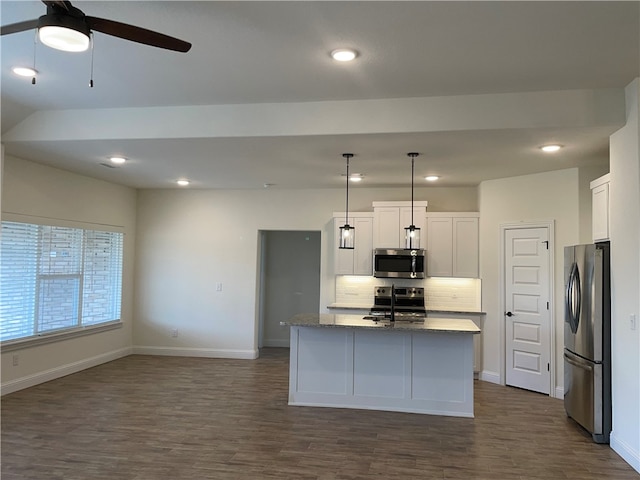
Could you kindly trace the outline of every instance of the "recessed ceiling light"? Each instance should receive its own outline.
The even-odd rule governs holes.
[[[556,152],[562,148],[562,146],[557,144],[552,144],[548,145],[545,145],[539,148],[543,151],[547,153],[551,153]]]
[[[364,177],[364,175],[359,173],[353,173],[355,174],[351,174],[349,178],[351,182],[361,182]]]
[[[23,67],[17,66],[12,68],[13,73],[20,76],[27,77],[32,77],[36,76],[37,72],[35,69],[28,67]]]
[[[346,62],[354,60],[358,54],[355,50],[349,49],[336,49],[331,52],[331,56],[334,60],[342,62]]]
[[[123,164],[126,162],[126,158],[125,157],[117,156],[112,156],[111,158],[110,156],[110,161],[114,164]]]
[[[188,186],[190,184],[189,180],[185,179],[178,179],[176,183],[181,186]]]
[[[427,181],[434,182],[432,181],[437,181],[439,178],[439,176],[431,175],[430,176],[426,176],[425,179]]]

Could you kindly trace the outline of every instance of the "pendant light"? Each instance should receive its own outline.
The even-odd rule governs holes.
[[[343,153],[342,155],[346,160],[346,182],[347,180],[346,196],[345,225],[340,228],[339,249],[354,249],[355,241],[355,228],[349,225],[348,216],[349,188],[349,161],[354,155],[351,153]]]
[[[420,153],[412,152],[407,154],[411,159],[411,225],[405,228],[405,248],[413,250],[420,248],[420,228],[415,226],[413,217],[414,213],[414,164],[415,158]]]

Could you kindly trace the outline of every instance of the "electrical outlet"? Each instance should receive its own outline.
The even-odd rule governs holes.
[[[637,319],[635,314],[631,314],[630,317],[630,326],[631,330],[636,330],[637,326]]]
[[[18,366],[19,364],[19,356],[18,354],[14,354],[12,357],[12,365],[14,366]]]
[[[172,330],[171,328],[171,337],[178,337],[179,333],[178,329],[177,328],[173,328]]]

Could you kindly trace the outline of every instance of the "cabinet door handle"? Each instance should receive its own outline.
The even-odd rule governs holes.
[[[508,317],[511,317],[515,315],[510,311],[506,312],[505,311],[505,315]]]

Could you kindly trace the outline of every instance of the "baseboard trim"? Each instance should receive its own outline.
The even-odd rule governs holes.
[[[501,384],[500,380],[500,376],[499,373],[487,371],[485,370],[481,372],[480,371],[479,378],[480,380],[496,384]]]
[[[564,399],[564,387],[556,387],[555,390],[555,398],[560,399]]]
[[[5,382],[0,385],[0,395],[5,395],[11,393],[56,379],[93,367],[130,355],[132,351],[130,347],[126,347],[121,349],[116,350],[92,357],[50,369],[13,380]]]
[[[610,447],[624,460],[633,468],[640,474],[640,452],[634,450],[625,442],[617,438],[613,430],[610,435]]]
[[[290,340],[288,339],[272,339],[268,340],[266,338],[263,342],[263,346],[266,347],[275,347],[279,348],[284,347],[289,348],[290,346]]]
[[[132,346],[132,354],[148,355],[171,356],[199,357],[212,358],[252,359],[257,359],[259,356],[259,350],[241,350],[219,349],[193,348],[163,347],[145,346]]]

